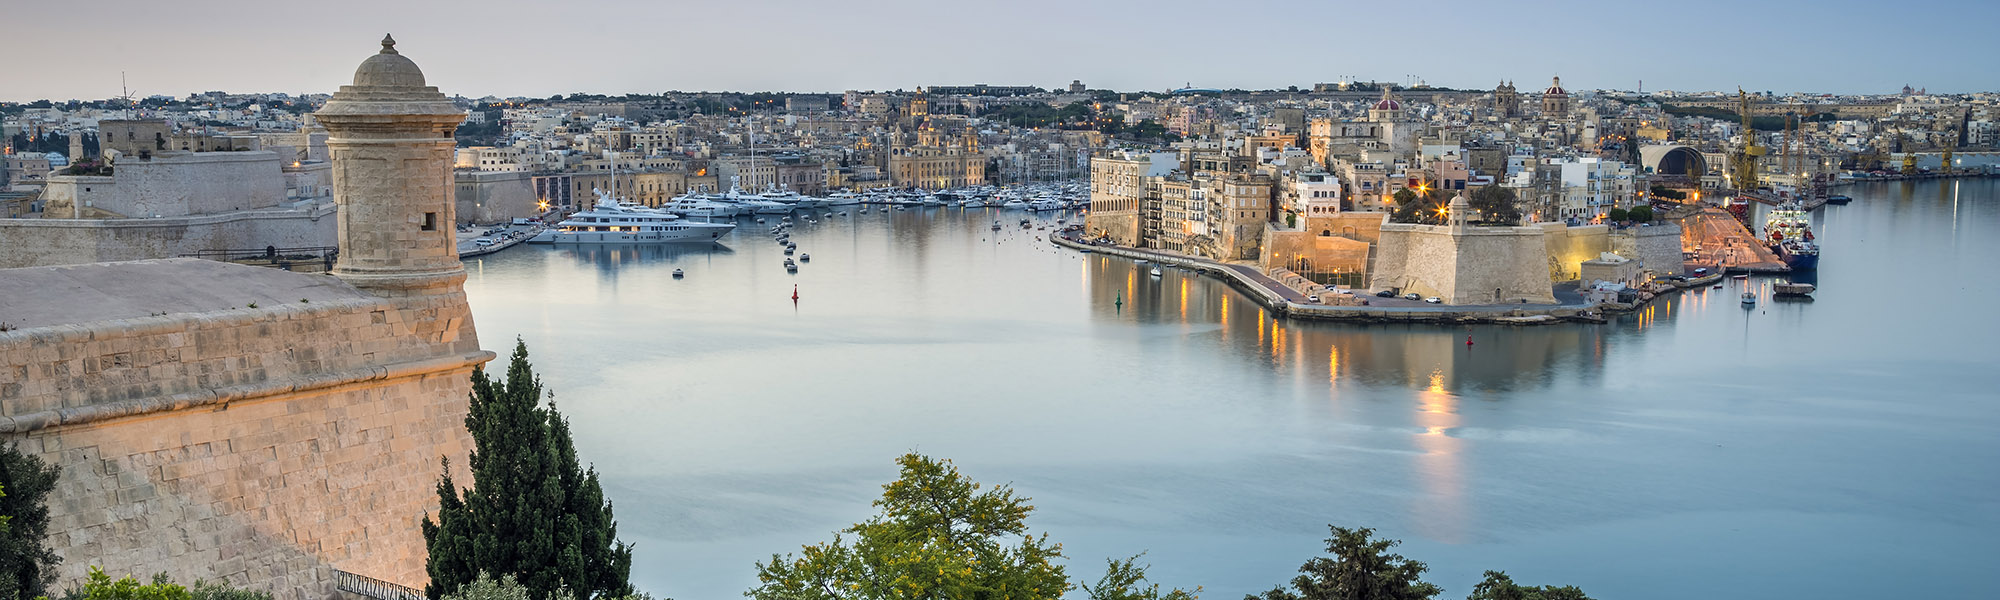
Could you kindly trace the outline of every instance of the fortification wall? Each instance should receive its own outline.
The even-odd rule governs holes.
[[[1371,275],[1371,286],[1378,289],[1393,287],[1425,296],[1437,296],[1448,304],[1555,303],[1546,263],[1545,231],[1532,227],[1469,227],[1455,233],[1449,226],[1390,224],[1381,227],[1381,239],[1377,245],[1376,273]]]
[[[1547,260],[1546,269],[1551,280],[1559,282],[1575,281],[1581,277],[1581,262],[1596,259],[1603,252],[1610,251],[1609,226],[1591,225],[1570,228],[1561,222],[1535,223],[1543,232]]]
[[[1108,236],[1117,244],[1123,246],[1136,246],[1138,241],[1139,217],[1135,211],[1093,211],[1085,215],[1085,230],[1088,235],[1095,236],[1100,234]]]
[[[178,578],[220,580],[276,591],[280,598],[329,598],[333,567],[419,588],[425,580],[423,544],[417,522],[436,506],[435,485],[441,456],[462,465],[471,440],[463,428],[471,369],[493,356],[479,349],[463,294],[385,300],[363,297],[350,291],[307,304],[261,297],[262,308],[216,307],[196,312],[21,329],[0,334],[0,434],[61,468],[61,478],[51,500],[51,547],[63,558],[58,585],[75,584],[92,564],[114,573],[172,573]]]
[[[1659,274],[1679,274],[1683,272],[1684,264],[1682,249],[1681,228],[1678,224],[1667,223],[1636,227],[1630,227],[1612,232],[1609,237],[1610,251],[1640,262],[1643,268]]]
[[[120,157],[110,177],[52,177],[48,184],[47,214],[63,217],[73,217],[79,205],[129,217],[140,218],[203,215],[274,207],[284,199],[286,189],[278,155],[269,151],[221,152],[169,153],[142,160],[136,156]]]
[[[11,268],[164,258],[205,250],[333,246],[337,239],[336,205],[328,201],[297,209],[248,211],[191,217],[152,219],[0,219],[0,268]]]

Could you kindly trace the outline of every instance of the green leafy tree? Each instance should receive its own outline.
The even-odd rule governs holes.
[[[481,571],[513,576],[537,599],[559,594],[585,599],[630,596],[631,546],[618,542],[610,503],[605,501],[594,469],[581,469],[567,423],[552,404],[542,407],[543,387],[528,361],[525,344],[517,341],[504,382],[490,379],[482,368],[475,371],[466,425],[475,443],[468,462],[474,480],[472,488],[460,490],[453,482],[448,461],[438,486],[440,509],[435,521],[427,516],[421,526],[428,550],[427,570],[431,580],[425,591],[430,598],[441,598],[476,580]]]
[[[1420,577],[1428,565],[1388,552],[1400,541],[1385,539],[1370,539],[1375,531],[1369,528],[1346,528],[1329,525],[1332,536],[1326,540],[1329,557],[1314,557],[1299,568],[1300,575],[1293,579],[1291,591],[1279,586],[1260,595],[1246,596],[1246,600],[1429,600],[1443,591],[1438,586],[1422,581]]]
[[[203,580],[197,580],[189,588],[191,600],[272,600],[273,596],[269,591],[236,588],[217,582],[210,582]]]
[[[1414,189],[1405,188],[1392,195],[1392,199],[1398,203],[1391,217],[1392,221],[1401,223],[1442,224],[1446,218],[1442,210],[1444,206],[1439,190],[1429,190],[1421,195]]]
[[[1638,206],[1628,210],[1628,218],[1633,221],[1638,222],[1652,222],[1655,218],[1655,214],[1653,210],[1650,206]]]
[[[1546,586],[1534,587],[1515,584],[1504,572],[1490,570],[1485,572],[1483,581],[1476,585],[1472,593],[1467,596],[1467,600],[1592,600],[1578,588],[1573,586]]]
[[[49,526],[49,512],[46,501],[58,480],[59,470],[33,455],[22,452],[14,444],[0,446],[0,501],[0,558],[0,599],[33,598],[47,594],[47,588],[55,579],[55,568],[62,559],[45,545]]]
[[[1040,600],[1057,598],[1072,588],[1057,560],[1063,558],[1059,545],[1028,532],[1025,521],[1033,507],[1005,485],[986,489],[960,474],[950,462],[911,453],[898,458],[902,476],[884,486],[884,495],[873,503],[880,513],[837,534],[832,542],[806,546],[797,557],[773,555],[769,563],[757,563],[759,585],[745,594],[756,600],[910,600],[923,599]]]
[[[1608,213],[1607,220],[1614,222],[1621,222],[1630,220],[1630,214],[1626,209],[1620,208],[1612,208]]]
[[[90,566],[82,591],[82,600],[192,600],[192,596],[186,588],[172,583],[164,573],[155,575],[150,584],[142,584],[130,575],[114,581],[98,567]]]
[[[1201,587],[1191,591],[1176,588],[1162,593],[1158,584],[1147,583],[1146,566],[1136,565],[1137,561],[1144,553],[1125,559],[1107,559],[1107,571],[1095,585],[1084,583],[1078,585],[1086,592],[1088,600],[1197,600]]]
[[[1519,222],[1521,214],[1516,201],[1517,197],[1512,189],[1496,185],[1488,185],[1476,189],[1468,199],[1468,204],[1481,215],[1481,220],[1491,223],[1506,224],[1511,225]]]

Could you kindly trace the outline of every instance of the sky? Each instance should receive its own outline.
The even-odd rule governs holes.
[[[13,51],[0,69],[0,101],[95,99],[119,96],[121,71],[135,94],[184,96],[197,91],[331,93],[389,32],[442,92],[467,96],[544,96],[560,93],[650,93],[668,90],[837,92],[977,83],[1058,87],[1078,78],[1094,89],[1161,90],[1184,87],[1267,89],[1353,79],[1485,89],[1511,78],[1522,91],[1540,90],[1556,74],[1573,89],[1730,90],[1891,93],[1908,84],[1935,92],[2000,91],[2000,34],[2000,1],[1860,2],[1847,0],[1503,1],[1153,0],[1020,0],[981,2],[942,0],[485,0],[477,3],[424,0],[343,0],[312,2],[94,0],[86,12],[54,0],[0,0]]]

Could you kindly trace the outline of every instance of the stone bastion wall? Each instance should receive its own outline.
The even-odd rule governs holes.
[[[1448,304],[1554,303],[1545,257],[1544,231],[1534,227],[1464,227],[1405,224],[1382,225],[1375,273],[1371,274],[1371,285],[1377,289],[1393,287],[1427,296],[1438,296]]]
[[[333,246],[337,238],[336,208],[332,202],[322,202],[295,209],[270,209],[197,216],[150,219],[0,219],[0,269],[174,257],[203,250],[316,247]]]
[[[0,331],[0,436],[60,468],[62,477],[51,497],[51,547],[63,557],[57,587],[75,584],[92,564],[115,574],[169,572],[182,581],[204,578],[271,590],[284,599],[334,597],[331,568],[420,588],[426,580],[419,520],[436,507],[435,485],[441,456],[463,466],[470,439],[463,426],[472,369],[494,356],[479,349],[463,294],[388,300],[370,297],[328,278],[349,296],[255,308],[239,307]]]

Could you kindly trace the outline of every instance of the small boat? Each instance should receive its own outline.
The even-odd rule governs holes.
[[[1756,304],[1757,296],[1755,292],[1746,291],[1741,296],[1741,303],[1747,306]]]
[[[784,254],[789,255],[794,254],[796,247],[788,245],[784,250]]]
[[[1843,205],[1849,204],[1852,200],[1850,197],[1843,195],[1831,195],[1826,198],[1825,202],[1828,204]]]
[[[785,269],[789,272],[796,272],[798,269],[798,265],[791,259],[787,258],[784,262]]]
[[[803,254],[803,253],[799,255],[799,262],[809,262],[810,258],[809,254]]]
[[[1808,296],[1816,291],[1816,285],[1805,283],[1798,283],[1782,282],[1773,284],[1774,295],[1779,296]]]
[[[1150,270],[1150,275],[1154,277],[1159,277],[1163,275],[1163,272],[1159,268],[1155,267]]]
[[[1735,274],[1732,278],[1738,281],[1744,281],[1748,279],[1748,274]]]
[[[1723,284],[1715,284],[1712,289],[1719,289],[1723,288]]]
[[[676,278],[680,278],[684,277],[684,270],[676,268],[672,273],[672,277]]]

